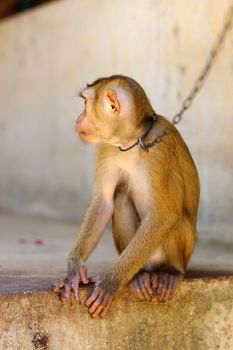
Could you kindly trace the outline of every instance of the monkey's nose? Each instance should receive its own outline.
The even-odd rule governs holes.
[[[75,131],[80,135],[86,134],[86,131],[82,124],[79,122],[81,121],[77,122],[76,121],[75,127]]]
[[[75,131],[79,133],[80,132],[80,128],[78,122],[76,121],[75,127]]]
[[[79,115],[76,120],[76,124],[78,124],[83,120],[84,116],[83,112],[82,114]]]

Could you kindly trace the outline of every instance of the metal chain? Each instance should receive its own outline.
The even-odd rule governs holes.
[[[189,109],[195,97],[200,90],[218,54],[223,43],[227,33],[230,29],[232,24],[233,14],[233,3],[232,3],[228,10],[226,14],[222,31],[219,33],[218,38],[216,42],[212,48],[208,59],[200,74],[199,75],[194,84],[193,87],[188,95],[185,99],[180,110],[172,119],[172,123],[174,124],[178,124],[181,120],[184,112],[188,109]]]
[[[193,87],[188,95],[185,99],[180,110],[172,119],[172,124],[178,124],[181,120],[184,112],[189,109],[195,97],[200,90],[218,54],[223,43],[227,33],[230,29],[232,24],[233,14],[233,1],[226,14],[222,31],[219,34],[216,42],[212,48],[209,56],[206,63],[201,72],[194,83]],[[119,148],[122,152],[127,151],[137,146],[146,151],[151,147],[152,147],[156,144],[161,142],[165,136],[167,136],[170,132],[169,128],[166,128],[163,132],[150,142],[144,142],[143,139],[145,136],[137,138],[137,141],[131,146],[125,149]],[[149,130],[145,133],[147,134]],[[153,119],[156,120],[156,118]]]

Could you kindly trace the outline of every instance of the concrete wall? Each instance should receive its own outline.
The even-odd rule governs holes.
[[[0,350],[103,350],[173,350],[177,349],[186,350],[233,350],[233,310],[232,297],[233,277],[219,279],[182,281],[179,285],[173,300],[165,303],[159,303],[156,298],[149,302],[140,302],[126,287],[115,299],[107,315],[103,319],[91,320],[86,307],[83,304],[91,288],[85,286],[80,292],[81,296],[81,303],[73,301],[71,305],[60,300],[58,296],[51,292],[30,293],[11,295],[0,295]]]
[[[77,138],[73,130],[75,117],[80,112],[82,103],[74,94],[86,83],[100,76],[118,73],[130,75],[140,82],[146,90],[157,111],[170,119],[178,110],[204,63],[218,32],[222,25],[223,17],[231,1],[209,0],[169,0],[165,1],[153,0],[121,0],[113,2],[105,0],[67,0],[50,4],[0,23],[0,207],[18,211],[34,213],[63,218],[79,219],[86,207],[93,176],[93,147],[84,146]],[[200,173],[202,189],[200,216],[200,222],[205,225],[220,223],[233,224],[232,208],[233,204],[233,161],[232,157],[233,143],[233,70],[232,61],[233,53],[232,36],[229,35],[222,51],[205,85],[179,127],[190,148]]]

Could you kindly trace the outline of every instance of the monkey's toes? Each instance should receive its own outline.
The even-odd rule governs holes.
[[[140,300],[145,301],[151,301],[153,296],[153,291],[151,287],[150,274],[149,272],[139,272],[133,279],[131,283],[131,287],[134,292],[136,292]]]
[[[158,287],[156,292],[157,298],[158,296],[159,301],[164,302],[168,301],[172,299],[174,295],[177,283],[180,278],[180,276],[176,274],[172,274],[161,272],[159,272],[158,275]]]

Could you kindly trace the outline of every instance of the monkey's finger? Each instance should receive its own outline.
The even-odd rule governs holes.
[[[165,301],[165,298],[166,294],[169,284],[169,275],[165,275],[164,280],[163,287],[161,293],[159,297],[160,301]]]
[[[140,279],[139,277],[141,287],[144,295],[147,301],[151,301],[152,299],[153,292],[152,289],[150,293],[149,289],[150,291],[151,287],[150,289],[150,274],[147,272],[145,272],[141,274]]]
[[[151,286],[154,293],[155,293],[158,287],[158,275],[156,273],[152,273],[154,274],[151,274]]]
[[[52,288],[54,292],[59,292],[61,288],[63,288],[65,284],[64,281],[57,281],[52,284]]]
[[[153,291],[150,284],[150,274],[148,273],[147,272],[144,276],[144,281],[145,289],[146,287],[148,294],[149,292],[150,297],[154,296],[153,295]]]
[[[173,297],[175,293],[177,284],[179,280],[180,279],[175,276],[173,282],[171,292],[169,296],[169,300],[171,300]]]
[[[109,298],[106,305],[100,314],[100,316],[101,318],[105,316],[109,309],[113,299],[113,297],[109,297]]]
[[[103,293],[100,293],[97,299],[93,302],[89,308],[88,312],[89,310],[89,314],[90,313],[92,314],[96,312],[98,308],[102,305],[102,300],[103,302],[104,296],[101,294]]]
[[[142,288],[141,286],[141,292],[142,292],[144,296],[144,300],[147,301],[151,301],[152,299],[152,298],[147,289],[144,285]]]
[[[89,281],[87,277],[87,270],[86,266],[82,266],[80,269],[80,276],[82,283],[87,284],[89,283]]]
[[[70,286],[67,284],[65,284],[65,299],[70,300]]]
[[[104,295],[106,296],[102,299],[101,303],[96,310],[92,313],[91,317],[93,318],[97,318],[100,314],[107,304],[109,297],[109,295]]]
[[[74,275],[76,276],[72,276],[69,281],[70,291],[73,290],[75,299],[78,300],[79,300],[78,289],[80,281],[80,276],[78,275]]]
[[[140,300],[144,301],[145,299],[140,287],[139,283],[136,277],[135,277],[132,282],[131,285],[132,288],[134,292],[136,292]]]
[[[76,300],[79,300],[79,298],[78,285],[76,284],[72,284],[72,289],[74,293],[74,296]]]
[[[164,281],[163,275],[160,274],[158,278],[158,287],[156,292],[157,296],[160,296],[162,292]]]
[[[139,277],[139,283],[142,294],[143,292],[144,298],[147,301],[151,301],[151,297],[147,290],[146,286],[145,288],[145,283],[143,278],[142,275],[140,279]]]
[[[175,277],[172,275],[170,275],[168,285],[165,296],[164,295],[164,300],[167,301],[171,299],[171,296],[174,286]]]
[[[104,309],[104,305],[101,305],[95,310],[96,311],[91,314],[91,318],[95,319],[98,318],[98,317],[103,309]]]
[[[89,277],[89,282],[94,283],[99,283],[101,280],[101,276],[91,276],[93,277]]]
[[[101,290],[97,287],[95,287],[95,288],[91,295],[86,299],[85,304],[88,307],[96,300],[99,295],[100,291]]]

